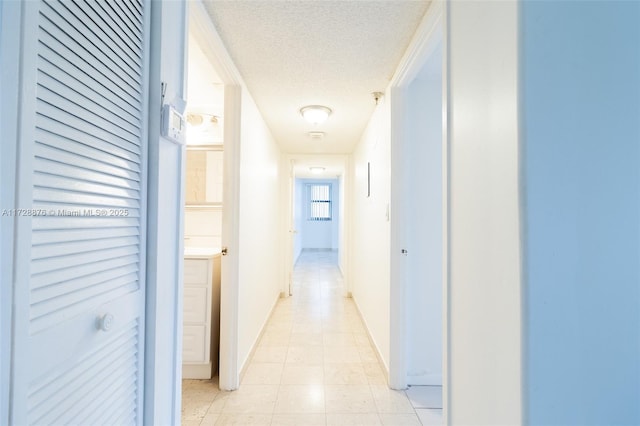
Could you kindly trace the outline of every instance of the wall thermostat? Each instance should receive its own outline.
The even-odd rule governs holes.
[[[186,122],[184,116],[172,105],[167,104],[163,106],[162,115],[162,124],[161,135],[166,138],[178,144],[184,145],[186,140]]]

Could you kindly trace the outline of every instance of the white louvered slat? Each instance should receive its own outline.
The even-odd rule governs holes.
[[[146,223],[146,127],[148,123],[149,25],[148,0],[36,0],[24,3],[24,29],[20,42],[23,49],[21,89],[20,158],[18,182],[22,206],[41,213],[18,223],[16,242],[24,258],[16,261],[16,340],[14,352],[16,387],[11,404],[16,424],[55,425],[143,425],[143,386]],[[106,314],[114,314],[110,327],[100,327],[99,319]]]
[[[89,424],[64,421],[70,418],[77,418],[92,401],[104,401],[105,392],[111,389],[117,389],[115,381],[120,377],[129,377],[128,383],[134,382],[137,369],[137,349],[139,344],[138,331],[139,326],[137,322],[125,328],[125,332],[119,333],[81,359],[69,369],[52,376],[43,378],[44,385],[33,389],[28,397],[30,409],[29,414],[29,424]],[[113,375],[114,370],[120,374]],[[95,368],[100,365],[106,368]],[[99,421],[91,424],[102,424]],[[111,408],[115,408],[112,403]]]
[[[62,243],[56,245],[56,252],[58,256],[70,255],[98,251],[120,247],[133,246],[137,245],[138,239],[134,236],[129,237],[95,238],[82,241],[69,241]],[[38,245],[34,244],[32,250],[31,259],[49,258],[50,252],[48,245]]]
[[[140,180],[139,169],[138,163],[95,148],[81,143],[71,143],[70,140],[58,135],[47,132],[40,129],[36,129],[37,140],[39,143],[35,148],[35,154],[38,158],[47,159],[61,163],[75,166],[83,169],[90,170],[138,181]]]
[[[96,273],[107,270],[114,269],[129,265],[136,264],[137,260],[135,256],[126,257],[106,260],[87,265],[74,266],[64,269],[49,272],[49,273],[41,275],[34,275],[32,279],[34,288],[40,287],[47,284],[68,281],[79,278],[84,278]]]
[[[44,173],[37,171],[34,177],[34,184],[41,188],[48,188],[57,190],[77,192],[100,195],[110,197],[125,199],[137,199],[138,191],[112,186],[99,184],[84,180],[81,180]]]
[[[119,98],[115,99],[113,97],[115,86],[110,86],[108,81],[102,80],[95,83],[87,69],[80,68],[76,63],[72,62],[67,58],[52,50],[43,43],[41,46],[41,51],[38,57],[38,68],[40,72],[49,76],[59,81],[64,81],[70,88],[79,93],[89,97],[104,106],[117,115],[139,128],[140,124],[136,108],[123,100],[116,102]]]
[[[119,135],[125,132],[123,138],[130,141],[135,140],[140,131],[139,126],[135,126],[116,114],[110,109],[100,104],[94,100],[80,93],[68,86],[64,83],[45,72],[41,71],[38,76],[39,84],[41,89],[40,98],[49,103],[53,101],[60,102],[59,97],[63,99],[67,105],[72,104],[80,106],[80,109],[74,106],[74,110],[68,109],[69,111],[74,113],[85,120],[89,120],[99,127],[115,135]],[[61,104],[56,104],[60,109],[66,105]]]
[[[45,188],[34,189],[34,197],[37,197],[34,204],[38,205],[50,203],[55,203],[62,204],[66,203],[89,208],[92,206],[104,208],[117,208],[128,209],[129,213],[129,217],[139,217],[132,209],[136,209],[139,204],[139,200],[116,198],[102,197],[98,195],[68,192]],[[52,221],[50,217],[36,217],[34,221],[39,229],[72,229],[78,226],[77,219],[70,221],[60,218],[57,223],[59,226],[52,225]],[[135,222],[106,222],[96,221],[88,217],[83,217],[83,223],[85,228],[93,227],[114,226],[135,226]],[[77,216],[78,209],[68,212],[61,212],[55,213],[59,216],[64,215]]]
[[[93,170],[85,168],[79,168],[75,165],[51,160],[50,158],[44,158],[36,155],[35,163],[35,169],[41,171],[46,171],[47,174],[63,177],[71,177],[79,173],[83,173],[87,181],[94,183],[100,182],[110,186],[128,189],[136,191],[140,191],[140,183],[136,180],[128,179],[103,173]]]
[[[131,57],[127,54],[127,50],[122,49],[121,41],[111,30],[108,25],[104,25],[100,18],[92,14],[92,7],[80,7],[72,1],[66,1],[61,3],[69,13],[64,13],[66,23],[67,23],[84,37],[88,43],[99,51],[101,59],[107,64],[112,63],[112,68],[119,69],[127,74],[131,78],[135,80],[139,79],[141,75],[140,58],[140,50],[134,48],[138,53],[137,57]]]
[[[43,100],[40,96],[44,97],[46,94],[39,90],[38,109],[38,118],[36,125],[41,128],[51,130],[46,124],[53,124],[50,120],[62,124],[80,132],[83,139],[89,136],[107,143],[124,149],[132,153],[138,151],[134,143],[127,139],[128,135],[124,133],[115,135],[99,127],[94,123],[76,115],[80,111],[74,106],[70,105],[63,99],[53,102]],[[70,109],[69,110],[61,109],[57,106],[59,104]]]
[[[32,295],[32,305],[52,300],[57,297],[62,293],[69,294],[90,288],[95,289],[106,283],[113,284],[117,282],[122,285],[130,282],[135,281],[135,276],[138,272],[138,267],[134,264],[129,264],[116,269],[111,269],[75,279],[51,284],[33,290]]]
[[[73,396],[76,390],[93,381],[96,376],[108,374],[108,370],[91,368],[97,363],[104,365],[115,360],[122,360],[132,353],[131,346],[136,344],[135,330],[126,330],[125,334],[121,332],[114,341],[94,356],[79,361],[72,370],[66,374],[52,378],[43,386],[32,390],[30,400],[34,417],[38,417],[55,409],[59,405]],[[84,393],[90,389],[83,389]]]
[[[47,133],[55,135],[60,138],[68,139],[62,142],[68,151],[74,148],[78,145],[85,145],[135,163],[140,163],[139,155],[135,155],[135,150],[131,151],[120,147],[120,144],[114,143],[118,141],[100,139],[94,135],[84,132],[78,129],[67,126],[63,122],[41,115],[37,117],[37,129],[44,130],[38,134],[48,137]],[[42,141],[45,143],[49,141]]]
[[[126,54],[133,60],[140,60],[141,53],[138,47],[140,40],[128,30],[125,24],[120,20],[114,20],[112,16],[113,12],[111,8],[108,7],[107,2],[91,2],[85,12],[93,18],[94,22],[101,22],[101,26],[105,32],[108,32],[110,38],[117,44],[122,47]]]
[[[33,235],[32,243],[34,247],[44,244],[53,243],[60,241],[64,238],[67,241],[88,241],[92,239],[97,239],[125,237],[136,237],[140,234],[138,228],[134,227],[121,227],[119,228],[114,227],[106,229],[93,229],[90,235],[83,229],[63,230],[43,230]]]
[[[102,85],[111,91],[117,100],[124,102],[137,109],[141,107],[139,100],[129,91],[119,85],[117,81],[112,80],[106,73],[109,71],[100,63],[90,62],[83,56],[53,36],[52,31],[55,35],[56,28],[39,28],[39,39],[41,47],[39,51],[40,55],[46,57],[53,63],[60,67],[71,66],[75,68],[83,70],[87,75],[100,77],[96,83],[90,83],[90,87],[98,87]],[[52,53],[51,57],[46,56],[48,53]],[[66,60],[60,60],[60,58],[66,58]]]
[[[87,31],[83,32],[81,27],[75,27],[68,22],[74,17],[64,9],[65,2],[51,2],[56,4],[55,9],[43,1],[41,11],[42,18],[40,22],[41,28],[45,30],[50,34],[56,34],[58,40],[76,51],[99,71],[104,77],[109,79],[135,98],[139,98],[141,94],[141,89],[135,82],[138,78],[128,73],[126,69],[120,68],[118,61],[104,53],[95,43],[97,39],[93,37],[88,37]],[[81,21],[75,23],[82,25]]]

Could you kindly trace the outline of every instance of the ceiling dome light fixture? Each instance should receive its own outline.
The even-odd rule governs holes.
[[[326,168],[317,166],[313,166],[309,168],[310,172],[314,174],[321,174],[326,170],[324,169]]]
[[[311,105],[300,108],[300,112],[306,121],[314,125],[322,124],[328,118],[332,111],[331,109],[325,106],[317,105]]]

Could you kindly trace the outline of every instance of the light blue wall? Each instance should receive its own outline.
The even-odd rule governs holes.
[[[527,423],[533,425],[640,424],[640,56],[640,2],[568,1],[523,1],[521,5],[522,45],[523,169],[525,186],[526,326],[526,389]]]
[[[300,206],[301,216],[301,227],[300,229],[302,249],[338,249],[339,211],[339,183],[338,179],[297,179],[302,185],[302,197],[297,201],[303,204]],[[306,184],[331,184],[332,221],[311,221],[307,220],[309,196],[307,192]]]

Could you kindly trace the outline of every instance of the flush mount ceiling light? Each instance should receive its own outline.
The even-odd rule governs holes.
[[[314,174],[320,174],[324,172],[325,170],[325,168],[323,167],[310,167],[309,170]]]
[[[331,109],[325,106],[317,105],[310,105],[304,107],[299,110],[301,114],[307,122],[315,125],[323,123],[328,118],[331,113]]]

